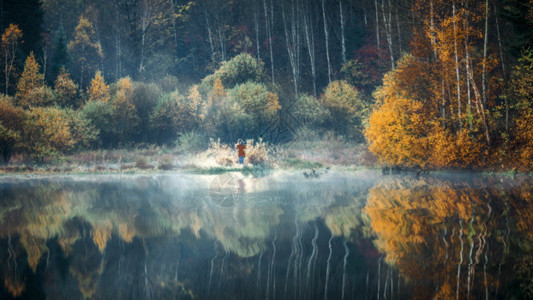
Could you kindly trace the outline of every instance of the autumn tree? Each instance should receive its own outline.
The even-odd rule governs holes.
[[[510,95],[516,104],[516,117],[515,121],[516,131],[516,138],[515,142],[521,164],[521,168],[529,169],[533,169],[532,161],[533,161],[533,77],[533,55],[532,51],[525,51],[519,61],[519,63],[512,72],[511,76]]]
[[[359,92],[351,85],[346,82],[347,81],[332,81],[326,88],[324,94],[321,100],[323,105],[329,112],[330,118],[327,120],[325,125],[328,129],[333,130],[342,135],[357,139],[361,138],[362,132],[363,103]]]
[[[281,108],[276,94],[269,91],[267,87],[263,84],[254,82],[249,82],[235,86],[229,93],[230,101],[236,104],[243,109],[245,113],[251,116],[254,121],[253,127],[247,129],[248,135],[257,136],[261,133],[259,131],[270,123],[271,123],[276,114]]]
[[[77,93],[78,89],[78,85],[71,79],[69,74],[64,67],[62,67],[55,81],[54,89],[57,96],[57,101],[59,105],[63,106],[67,106],[76,108],[81,104],[78,101],[78,97]]]
[[[28,112],[28,117],[24,124],[24,142],[23,147],[24,153],[30,160],[42,161],[47,158],[55,156],[64,151],[70,150],[75,144],[71,133],[69,121],[69,115],[64,111],[56,108],[48,107],[31,107]]]
[[[129,76],[124,78],[121,78],[117,84],[117,91],[111,103],[113,108],[113,125],[117,133],[117,137],[119,138],[119,142],[123,143],[133,138],[133,132],[136,128],[137,124],[139,121],[136,112],[136,108],[133,102],[133,84]]]
[[[95,31],[92,23],[82,15],[79,19],[78,25],[76,26],[73,39],[68,45],[68,50],[72,55],[76,63],[76,67],[79,68],[79,77],[80,87],[84,89],[84,78],[90,77],[91,72],[97,69],[98,63],[103,56],[102,48],[95,36]]]
[[[8,28],[4,32],[2,35],[2,41],[1,45],[2,53],[2,60],[4,67],[3,69],[5,81],[5,95],[8,95],[9,91],[10,79],[13,77],[16,66],[15,61],[18,48],[20,46],[22,37],[22,32],[17,25],[10,24]]]
[[[44,79],[44,75],[40,71],[40,67],[34,56],[33,51],[27,59],[25,63],[24,70],[19,80],[17,87],[17,91],[15,97],[18,104],[24,107],[35,106],[50,104],[48,103],[50,99],[34,97],[35,93],[44,88],[45,86]]]
[[[25,116],[25,112],[19,107],[14,106],[12,98],[8,96],[1,96],[0,103],[0,152],[3,158],[3,163],[8,163],[16,147],[20,146],[23,130],[23,125]]]
[[[187,95],[187,99],[190,103],[195,111],[195,115],[198,123],[205,119],[206,109],[207,109],[206,104],[201,95],[198,89],[198,85],[194,85],[190,87]]]
[[[108,102],[110,98],[109,90],[109,86],[105,82],[103,76],[99,70],[95,75],[91,82],[91,84],[87,90],[88,102]]]
[[[261,82],[265,79],[264,68],[264,63],[247,53],[243,53],[236,56],[230,60],[222,63],[222,65],[212,74],[203,79],[202,86],[212,88],[217,78],[219,78],[224,87],[230,89],[239,84],[245,83],[249,81],[257,82]]]
[[[398,63],[397,69],[385,75],[383,85],[376,91],[375,95],[377,102],[370,116],[365,135],[369,143],[369,149],[378,156],[381,162],[388,165],[418,166],[425,167],[429,157],[427,137],[432,123],[428,118],[432,115],[428,113],[423,104],[420,100],[415,99],[407,92],[409,87],[401,83],[402,75],[408,77],[416,63],[413,57],[408,56]]]

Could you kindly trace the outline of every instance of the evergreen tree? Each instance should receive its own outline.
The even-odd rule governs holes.
[[[68,52],[66,36],[64,30],[63,25],[60,25],[55,37],[54,46],[52,60],[52,79],[54,79],[59,75],[62,68],[68,70],[70,63],[70,57]]]

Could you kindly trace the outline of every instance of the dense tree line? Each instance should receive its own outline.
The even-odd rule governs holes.
[[[20,122],[1,118],[2,137],[6,159],[14,148],[31,155],[32,151],[13,142],[32,131],[23,126],[47,115],[36,110],[55,110],[79,121],[69,120],[71,135],[94,147],[113,147],[143,143],[173,143],[179,136],[193,132],[229,140],[239,136],[257,137],[282,115],[289,113],[303,125],[316,130],[331,130],[348,138],[361,141],[365,132],[370,148],[385,164],[429,167],[482,165],[518,155],[526,160],[531,156],[530,93],[528,86],[531,76],[531,55],[527,50],[532,44],[532,4],[531,0],[476,1],[360,0],[262,0],[244,1],[116,0],[112,1],[2,0],[0,4],[0,23],[2,27],[1,86],[5,95],[2,104],[6,111],[20,117]],[[69,141],[64,148],[55,147],[53,152],[75,149],[78,142]],[[435,148],[441,149],[442,157],[434,157]]]

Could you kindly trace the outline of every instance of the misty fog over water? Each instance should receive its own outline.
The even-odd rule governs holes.
[[[319,171],[317,177],[306,178],[301,172],[282,172],[259,178],[236,173],[215,175],[177,174],[34,177],[3,177],[0,181],[0,256],[1,298],[100,299],[316,299],[459,298],[491,298],[528,297],[527,280],[531,265],[532,234],[531,179],[475,175],[382,176],[372,172],[331,172]]]

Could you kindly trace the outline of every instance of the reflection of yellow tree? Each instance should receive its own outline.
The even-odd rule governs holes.
[[[474,281],[493,291],[498,283],[496,277],[481,266],[490,263],[495,264],[500,262],[499,256],[501,245],[506,243],[502,228],[509,216],[507,210],[502,214],[494,214],[494,208],[506,206],[506,201],[526,209],[515,208],[517,229],[527,233],[526,228],[533,226],[531,204],[523,205],[517,204],[528,197],[511,187],[501,185],[499,180],[492,180],[467,184],[459,181],[430,179],[422,180],[403,179],[379,184],[370,190],[367,205],[363,211],[371,218],[370,224],[377,236],[376,244],[379,250],[387,255],[387,262],[396,266],[406,277],[418,280],[432,280],[438,288],[437,293],[434,288],[421,287],[415,291],[419,296],[444,299],[454,296],[468,297],[475,287]],[[519,242],[523,245],[529,242]]]

